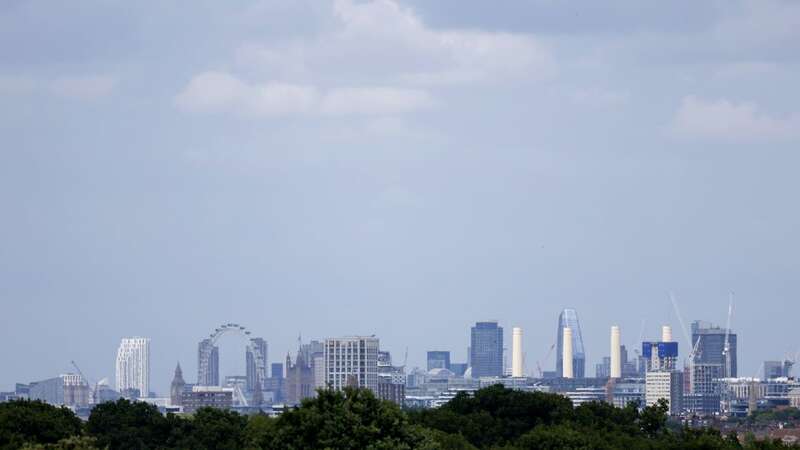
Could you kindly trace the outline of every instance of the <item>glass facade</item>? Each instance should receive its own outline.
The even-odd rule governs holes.
[[[470,358],[472,370],[472,377],[477,378],[487,376],[503,376],[503,328],[499,326],[497,322],[492,321],[490,322],[477,322],[475,326],[471,328],[471,335]]]
[[[568,326],[572,331],[573,367],[573,373],[575,378],[585,378],[585,354],[581,330],[577,313],[574,309],[564,309],[560,314],[558,320],[557,339],[556,370],[557,376],[561,376],[563,372],[563,329]]]

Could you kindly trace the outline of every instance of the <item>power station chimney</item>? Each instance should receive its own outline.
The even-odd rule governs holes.
[[[619,326],[611,326],[610,345],[611,345],[610,354],[610,378],[621,378],[621,355],[620,334],[620,330]]]
[[[671,326],[667,325],[663,325],[665,326],[662,326],[662,336],[661,341],[664,342],[671,342],[673,341],[672,334],[672,330]]]
[[[562,378],[574,378],[573,365],[573,352],[572,329],[569,327],[563,327],[563,352],[562,357],[563,361],[562,365],[563,369]]]
[[[523,337],[522,329],[519,327],[513,327],[512,332],[512,377],[522,377],[524,376],[522,343]]]

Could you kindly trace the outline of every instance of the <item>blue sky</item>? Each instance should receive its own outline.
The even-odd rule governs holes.
[[[398,359],[409,347],[409,365],[423,365],[426,349],[451,349],[455,361],[465,360],[471,323],[494,318],[507,328],[523,326],[528,371],[555,340],[557,313],[566,306],[579,310],[590,368],[607,354],[609,326],[621,325],[623,343],[635,346],[644,320],[647,338],[668,322],[681,334],[666,293],[675,292],[685,318],[724,322],[729,290],[737,292],[733,326],[739,334],[741,375],[756,374],[760,362],[800,350],[794,323],[800,310],[798,181],[800,104],[800,3],[786,1],[637,2],[503,2],[355,0],[136,2],[89,0],[77,3],[11,0],[0,3],[0,294],[2,307],[0,388],[65,372],[74,359],[91,378],[111,377],[119,338],[138,334],[152,338],[152,385],[164,392],[177,359],[193,381],[197,341],[222,322],[240,322],[269,341],[271,361],[281,361],[298,339],[374,333]],[[242,371],[243,344],[234,340],[223,345],[223,375]]]

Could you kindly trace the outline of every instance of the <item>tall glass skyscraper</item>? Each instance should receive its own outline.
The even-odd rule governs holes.
[[[557,338],[556,371],[557,376],[561,378],[563,371],[563,329],[568,326],[572,331],[573,369],[574,378],[585,378],[585,355],[582,334],[577,313],[574,309],[564,309],[560,314],[558,320]]]
[[[485,376],[503,376],[503,328],[499,326],[496,321],[488,321],[486,322],[477,322],[475,326],[471,328],[471,335],[470,358],[472,370],[472,377],[477,378]]]

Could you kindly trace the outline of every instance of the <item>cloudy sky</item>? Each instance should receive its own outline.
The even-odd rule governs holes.
[[[687,322],[698,318],[724,324],[728,292],[736,291],[733,326],[739,334],[740,374],[756,375],[760,362],[798,351],[800,223],[800,153],[800,3],[792,1],[557,2],[549,0],[511,2],[395,0],[268,0],[167,2],[104,0],[73,2],[7,0],[0,3],[0,361],[0,389],[66,372],[74,359],[91,379],[114,376],[115,351],[121,337],[138,335],[152,338],[152,384],[163,394],[177,360],[194,382],[197,342],[221,322],[239,322],[270,342],[270,361],[281,361],[298,339],[375,333],[398,360],[408,347],[410,366],[423,365],[426,349],[451,349],[457,362],[466,359],[470,323],[488,318],[524,328],[528,371],[555,340],[557,313],[566,306],[579,310],[590,366],[607,354],[609,325],[620,324],[624,343],[632,346],[667,322],[683,335],[666,293],[674,292]],[[222,376],[243,371],[243,342],[234,337],[222,343]]]

